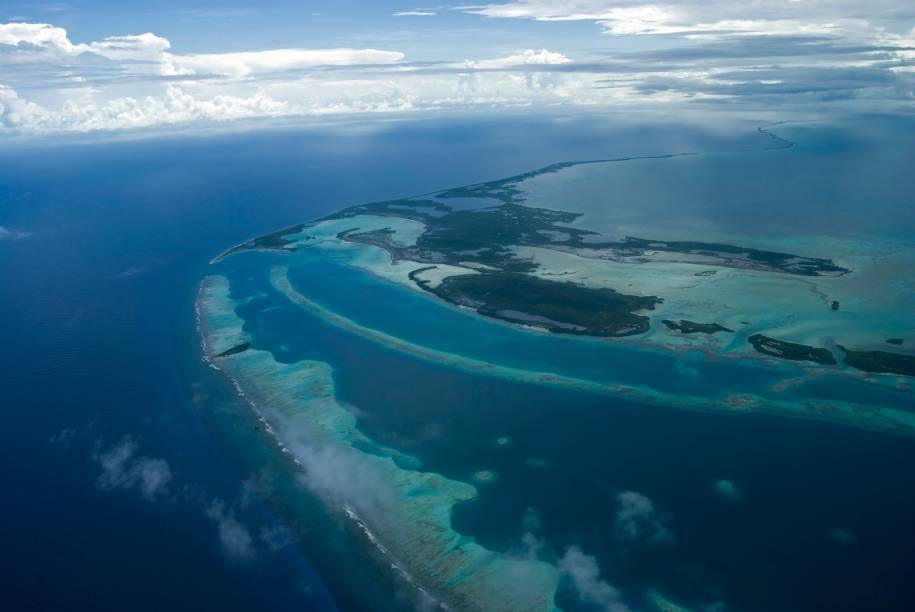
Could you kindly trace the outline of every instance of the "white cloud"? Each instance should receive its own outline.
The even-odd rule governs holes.
[[[113,447],[94,456],[101,470],[96,485],[103,490],[121,489],[138,491],[147,501],[160,501],[166,499],[169,495],[172,478],[172,471],[165,459],[137,456],[138,446],[131,437],[124,437]]]
[[[314,491],[341,504],[354,505],[363,514],[380,508],[387,507],[394,502],[395,490],[385,483],[385,478],[380,474],[381,468],[376,463],[366,459],[363,454],[347,447],[314,447],[303,445],[295,448],[295,454],[304,467],[303,482]]]
[[[437,14],[433,11],[417,10],[412,10],[410,11],[402,11],[393,13],[394,16],[404,17],[405,16],[433,16]]]
[[[539,99],[547,103],[571,98],[558,79],[538,68],[572,63],[570,57],[545,49],[526,49],[507,56],[451,64],[439,72],[427,73],[392,63],[388,72],[375,67],[368,76],[359,71],[322,70],[276,78],[203,79],[204,73],[223,72],[238,78],[250,73],[263,76],[270,70],[310,64],[398,61],[403,55],[386,52],[352,53],[347,50],[309,54],[215,54],[204,56],[174,56],[167,53],[165,61],[175,65],[168,72],[202,72],[196,81],[192,76],[180,83],[153,82],[162,93],[139,96],[109,96],[109,88],[84,88],[77,99],[77,90],[66,89],[64,102],[57,108],[41,105],[21,97],[15,89],[0,85],[0,131],[36,133],[105,131],[155,127],[191,122],[220,122],[240,119],[382,112],[386,113],[486,105],[527,105]],[[531,68],[515,74],[513,68]],[[582,79],[573,75],[569,81]]]
[[[86,49],[90,52],[112,60],[132,60],[161,61],[171,45],[169,40],[148,32],[140,35],[112,36],[99,41],[90,43]]]
[[[672,0],[656,3],[633,0],[516,0],[511,2],[462,7],[463,11],[494,18],[520,18],[544,21],[592,21],[601,25],[608,33],[624,35],[662,35],[681,34],[689,37],[770,34],[829,34],[851,29],[871,28],[870,23],[876,23],[884,14],[889,22],[915,18],[915,9],[900,9],[898,3],[887,0],[875,0],[864,5],[852,0],[771,0],[767,2],[739,3],[723,0]]]
[[[252,534],[252,530],[238,516],[237,509],[243,512],[254,500],[247,488],[240,500],[231,504],[218,497],[212,497],[203,489],[193,486],[176,487],[170,465],[163,459],[142,455],[135,439],[126,435],[112,446],[107,447],[93,435],[94,425],[90,424],[79,428],[65,428],[50,438],[48,443],[64,451],[70,450],[77,441],[88,442],[93,450],[91,457],[100,470],[96,483],[97,488],[105,491],[116,490],[135,491],[147,501],[188,504],[200,512],[215,525],[220,545],[227,559],[234,562],[249,561],[257,557],[259,552],[275,552],[291,544],[291,538],[284,528],[271,524],[259,526],[257,540]]]
[[[87,45],[74,45],[69,39],[65,29],[48,24],[38,23],[6,23],[0,25],[0,45],[19,46],[29,46],[61,53],[67,55],[75,55],[89,50]]]
[[[177,85],[168,85],[163,96],[146,96],[141,98],[125,97],[113,99],[106,102],[77,104],[67,101],[60,110],[51,110],[20,98],[15,91],[0,85],[0,126],[15,131],[35,133],[48,133],[61,131],[82,132],[132,129],[197,121],[215,122],[257,117],[275,117],[294,114],[295,110],[289,103],[273,99],[260,89],[248,96],[216,95],[208,98],[196,97]]]
[[[487,70],[494,69],[501,69],[529,65],[557,65],[570,63],[572,60],[563,54],[545,49],[536,50],[532,49],[527,49],[505,57],[489,59],[473,60],[467,60],[464,65],[466,68]]]
[[[656,509],[651,499],[640,493],[633,491],[626,491],[617,495],[618,508],[615,519],[614,528],[617,537],[626,542],[646,542],[652,544],[668,544],[674,542],[674,537],[666,525],[667,517]]]
[[[205,515],[216,524],[220,543],[225,554],[231,561],[249,561],[255,557],[254,541],[249,529],[237,519],[233,511],[221,500],[215,498],[205,510]]]
[[[272,72],[318,66],[341,66],[396,63],[404,60],[404,54],[398,51],[342,48],[316,49],[290,48],[243,52],[191,54],[185,55],[170,53],[171,44],[169,40],[149,32],[137,35],[113,36],[89,43],[72,43],[65,28],[39,23],[0,23],[0,46],[15,47],[20,51],[36,50],[68,56],[93,55],[116,61],[146,61],[159,63],[161,74],[166,76],[185,75],[215,75],[240,78],[263,72]]]
[[[645,23],[670,21],[671,8],[664,6],[607,0],[517,0],[512,2],[462,7],[462,11],[497,18],[525,18],[543,21],[575,21],[584,20],[600,22],[627,19],[635,20]]]
[[[607,612],[629,612],[629,608],[621,599],[619,591],[600,577],[600,571],[596,558],[583,552],[578,546],[571,546],[559,561],[558,566],[560,573],[570,579],[580,600]]]
[[[782,0],[752,4],[737,12],[725,1],[658,3],[594,0],[521,0],[460,9],[496,17],[514,17],[545,20],[590,20],[601,24],[609,33],[639,35],[642,41],[583,64],[556,48],[527,48],[503,56],[410,63],[401,51],[368,48],[290,49],[187,54],[176,53],[170,41],[153,33],[110,36],[97,41],[73,42],[61,26],[24,23],[0,24],[0,134],[82,132],[153,128],[190,123],[336,114],[409,112],[442,109],[570,105],[644,109],[686,105],[722,108],[724,104],[747,103],[766,109],[780,105],[864,105],[868,108],[910,106],[915,92],[913,33],[898,34],[863,19],[845,0],[836,0],[832,19],[822,2],[793,3],[783,11]],[[655,45],[647,34],[665,34],[665,42]]]
[[[259,73],[273,72],[319,66],[344,66],[378,64],[393,64],[404,60],[404,54],[400,52],[371,49],[358,49],[339,48],[335,49],[283,49],[249,52],[179,55],[165,54],[162,69],[164,75],[203,75],[212,74],[240,78]]]
[[[12,230],[3,226],[0,226],[0,240],[17,240],[28,237],[30,234],[26,232],[16,230]]]

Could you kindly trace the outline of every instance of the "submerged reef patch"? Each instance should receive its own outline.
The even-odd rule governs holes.
[[[213,260],[239,253],[239,267],[224,264],[237,292],[259,288],[268,308],[232,295],[227,277],[211,277],[203,282],[199,303],[209,362],[227,375],[269,425],[265,427],[311,491],[364,534],[386,566],[402,572],[410,582],[450,609],[555,610],[561,576],[551,551],[524,555],[497,540],[473,540],[451,516],[459,503],[474,511],[496,496],[539,478],[563,478],[549,444],[530,445],[524,434],[503,425],[484,429],[464,464],[424,467],[422,458],[378,443],[383,437],[439,462],[436,444],[452,443],[450,434],[427,444],[388,434],[369,408],[338,401],[331,364],[355,369],[339,379],[341,392],[373,401],[374,396],[352,386],[365,362],[405,367],[394,377],[373,368],[369,384],[384,384],[402,375],[427,393],[415,372],[435,371],[434,382],[490,377],[516,385],[542,385],[545,397],[573,398],[577,392],[612,396],[620,409],[642,409],[649,405],[730,415],[768,414],[828,421],[877,431],[915,435],[908,383],[861,373],[915,375],[909,347],[897,348],[911,329],[907,314],[889,317],[903,300],[869,291],[904,266],[877,268],[871,247],[783,231],[741,233],[739,224],[721,223],[722,233],[697,215],[695,224],[640,211],[640,192],[601,188],[567,191],[563,180],[579,163],[563,163],[508,178],[415,197],[364,204],[247,241]],[[727,467],[698,481],[709,501],[720,500],[717,510],[742,511],[758,489],[741,474]],[[640,593],[639,609],[685,610],[655,590]],[[303,323],[309,334],[283,336],[286,324]],[[534,197],[532,180],[557,181]],[[443,393],[473,393],[472,386],[443,386]]]
[[[475,309],[479,314],[521,326],[555,333],[602,337],[621,337],[644,334],[651,330],[650,312],[667,299],[663,292],[628,289],[634,284],[621,275],[618,283],[594,287],[585,278],[563,279],[565,273],[548,270],[541,258],[530,256],[530,249],[570,255],[582,261],[601,261],[638,268],[644,264],[701,267],[687,273],[698,283],[695,293],[708,293],[737,273],[803,278],[838,278],[851,271],[830,259],[728,243],[625,236],[616,240],[577,225],[582,213],[525,205],[526,182],[572,168],[626,159],[560,163],[511,177],[420,196],[351,206],[320,219],[254,238],[225,252],[213,261],[244,250],[294,251],[330,243],[370,246],[387,252],[391,264],[408,263],[407,280],[415,286],[453,304]],[[666,327],[685,335],[731,333],[735,320],[705,323],[686,317],[661,321]],[[829,352],[807,351],[805,356],[787,344],[780,348],[777,341],[751,342],[757,352],[787,359],[831,364]],[[416,226],[405,233],[393,224],[406,222]],[[337,228],[331,236],[318,230],[324,226]],[[662,291],[666,286],[652,279],[653,286]],[[690,285],[678,279],[680,292]],[[657,273],[646,268],[648,278]]]
[[[355,415],[336,400],[330,366],[318,361],[277,362],[269,351],[258,349],[244,330],[244,322],[235,312],[237,304],[231,297],[227,278],[215,275],[204,280],[197,303],[206,350],[211,357],[221,355],[218,364],[269,425],[282,451],[291,455],[302,472],[302,482],[332,505],[363,523],[384,557],[443,603],[457,609],[548,611],[555,609],[553,598],[559,578],[555,566],[535,559],[516,559],[488,549],[453,530],[450,517],[455,504],[475,497],[474,486],[435,474],[402,466],[414,463],[397,451],[378,445],[359,430]],[[491,472],[478,472],[480,483],[496,478]],[[237,352],[231,349],[247,344],[251,347]]]
[[[826,401],[809,398],[790,400],[751,393],[732,393],[723,397],[664,392],[648,385],[581,378],[553,373],[546,370],[534,370],[502,365],[420,345],[360,324],[326,308],[303,295],[289,281],[286,267],[276,266],[270,272],[270,283],[291,301],[329,324],[393,350],[412,355],[418,358],[478,375],[491,376],[519,382],[557,387],[591,393],[612,395],[647,403],[700,411],[719,411],[729,413],[767,413],[804,418],[820,419],[888,432],[915,434],[915,412],[886,407],[877,407],[842,401]]]
[[[624,347],[679,354],[695,350],[703,359],[753,364],[778,371],[785,366],[759,356],[775,358],[805,369],[808,381],[831,372],[848,380],[868,381],[861,372],[911,375],[910,359],[903,353],[852,351],[842,360],[830,350],[837,338],[846,346],[873,346],[877,339],[902,337],[905,319],[882,316],[899,301],[885,293],[870,301],[859,297],[869,286],[874,257],[836,241],[794,241],[790,235],[773,236],[771,250],[754,236],[697,234],[695,239],[633,236],[615,211],[608,225],[595,216],[603,209],[640,212],[613,200],[613,190],[602,189],[562,192],[565,178],[595,180],[602,165],[626,160],[600,160],[556,164],[512,177],[419,196],[351,206],[325,217],[250,240],[220,255],[260,250],[329,258],[460,308],[525,330],[570,336],[610,339]],[[885,428],[877,419],[853,413],[833,395],[804,395],[814,387],[800,382],[792,387],[803,398],[787,400],[757,388],[735,389],[697,403],[731,411],[766,411],[810,416]],[[546,367],[533,378],[553,382],[657,402],[666,395],[644,383],[621,379],[601,381],[558,375]],[[905,384],[897,384],[888,404],[878,397],[861,405],[900,412],[898,394],[910,392]],[[632,231],[654,236],[650,219],[638,219]],[[842,260],[813,255],[825,245],[836,248]],[[504,371],[495,364],[479,363],[473,370]],[[582,198],[581,207],[566,201],[567,195]],[[464,356],[455,354],[442,359],[453,364]],[[596,218],[600,233],[585,222]],[[774,382],[771,390],[787,388]],[[842,309],[830,310],[841,299]],[[755,298],[767,295],[767,304]]]

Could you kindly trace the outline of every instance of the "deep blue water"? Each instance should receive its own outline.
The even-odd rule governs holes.
[[[646,131],[597,122],[496,117],[202,137],[102,144],[6,145],[0,152],[0,226],[30,234],[18,240],[0,240],[0,327],[3,403],[0,412],[0,484],[6,493],[0,512],[0,580],[9,609],[331,609],[362,604],[345,593],[358,575],[328,575],[333,552],[309,544],[308,525],[295,527],[304,543],[274,552],[256,536],[283,523],[299,509],[246,501],[242,482],[269,460],[240,452],[231,441],[256,436],[244,419],[213,418],[213,405],[241,411],[220,377],[198,363],[193,307],[197,285],[211,257],[233,243],[358,202],[394,198],[513,174],[557,161],[699,149],[742,148],[759,138],[750,130],[733,135],[661,127]],[[521,534],[524,510],[535,506],[542,516],[541,536],[557,549],[579,541],[596,556],[610,581],[632,587],[658,586],[694,601],[728,600],[737,609],[905,610],[915,607],[907,573],[915,561],[915,455],[912,441],[824,424],[763,417],[737,418],[681,412],[461,375],[377,347],[319,324],[292,307],[264,317],[264,326],[300,324],[300,336],[283,341],[336,366],[340,397],[365,411],[359,424],[380,441],[422,456],[428,468],[466,480],[468,453],[501,478],[456,513],[456,525],[494,548],[509,548]],[[135,490],[99,490],[97,452],[112,448],[125,434],[136,438],[141,454],[166,460],[174,476],[167,499],[149,502]],[[614,494],[627,488],[642,491],[673,515],[674,547],[621,553],[610,541]],[[227,559],[206,507],[222,499],[255,537],[256,557],[244,563]],[[724,504],[709,493],[709,483],[717,478],[732,478],[742,490],[741,504]],[[840,527],[853,530],[858,543],[844,547],[825,532]],[[548,459],[553,467],[535,469],[507,457]],[[513,438],[510,455],[490,444],[501,434]],[[543,488],[541,470],[568,475]]]
[[[252,533],[275,522],[265,503],[241,508],[242,480],[250,476],[248,465],[215,435],[196,406],[189,380],[205,375],[196,362],[193,308],[196,286],[213,254],[248,237],[359,202],[398,197],[513,174],[562,159],[603,156],[627,151],[662,152],[674,147],[740,146],[754,136],[707,135],[699,130],[620,130],[588,120],[558,121],[501,117],[377,125],[354,124],[329,128],[127,142],[54,144],[9,142],[0,146],[0,225],[28,237],[0,240],[0,321],[2,386],[0,484],[5,493],[0,513],[0,579],[6,609],[308,609],[331,607],[306,558],[291,546],[244,564],[225,560],[214,524],[202,511],[216,497],[231,505]],[[174,476],[168,500],[150,503],[133,490],[102,491],[95,485],[101,469],[93,456],[116,445],[126,435],[136,439],[140,454],[166,460]],[[66,445],[48,441],[66,431]]]
[[[652,587],[696,608],[723,601],[729,610],[909,610],[915,603],[907,569],[915,562],[915,443],[910,439],[831,424],[779,417],[696,413],[470,375],[405,355],[327,325],[274,292],[265,277],[271,266],[295,259],[254,253],[225,265],[237,296],[265,295],[238,309],[257,348],[271,351],[284,363],[308,358],[333,364],[338,398],[357,409],[360,427],[376,441],[423,458],[424,469],[469,482],[475,470],[492,470],[498,475],[495,484],[481,486],[478,498],[455,509],[455,529],[494,550],[524,553],[525,515],[535,510],[544,547],[557,555],[574,544],[598,558],[603,576],[621,589],[636,607],[644,591]],[[341,282],[348,288],[332,302],[337,310],[366,321],[379,320],[387,288],[381,281],[344,275],[338,266],[308,264],[290,274],[300,291],[312,298],[327,297],[326,283]],[[648,496],[668,518],[667,525],[676,542],[663,545],[620,542],[614,529],[618,493],[631,489]],[[738,501],[718,497],[712,484],[722,479],[732,480],[740,494]],[[564,609],[581,610],[567,591],[558,600]],[[753,384],[752,371],[743,380],[735,369],[728,384]],[[835,538],[836,529],[853,533],[853,545]],[[512,440],[505,448],[494,443],[500,436]],[[532,336],[523,349],[531,350],[540,336]],[[499,334],[498,324],[484,323],[492,334]],[[412,321],[422,320],[416,305]],[[532,465],[525,459],[536,459],[547,464]],[[715,381],[704,381],[710,393]]]

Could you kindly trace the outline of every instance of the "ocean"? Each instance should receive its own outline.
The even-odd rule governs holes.
[[[495,116],[393,123],[378,127],[358,123],[302,129],[134,141],[6,147],[0,154],[0,225],[22,234],[0,241],[0,324],[5,339],[2,473],[9,500],[3,511],[3,587],[16,608],[149,609],[392,609],[412,606],[409,582],[378,574],[376,560],[363,538],[310,493],[226,378],[203,362],[194,307],[200,280],[218,270],[207,261],[232,244],[354,204],[400,197],[512,175],[554,162],[681,150],[732,151],[754,145],[760,137],[748,123],[715,132],[696,125],[637,128],[595,118]],[[595,559],[602,577],[632,607],[642,607],[654,592],[696,609],[720,604],[734,610],[907,610],[915,603],[906,570],[915,560],[915,443],[912,439],[823,422],[764,415],[710,414],[473,374],[392,349],[314,316],[277,293],[263,273],[283,256],[255,254],[228,260],[224,266],[236,292],[257,297],[237,310],[254,345],[288,364],[304,358],[332,367],[334,394],[370,441],[421,461],[422,470],[459,482],[475,482],[477,496],[454,507],[452,526],[462,536],[511,558],[561,558],[573,546]],[[319,261],[296,271],[295,285],[320,303],[361,322],[459,353],[525,366],[519,332],[448,310],[465,321],[445,330],[445,309],[368,274]],[[720,363],[707,366],[717,376],[679,377],[669,356],[646,354],[642,363],[620,355],[618,367],[632,377],[667,377],[668,392],[720,394],[722,384],[763,384],[772,373]],[[106,481],[111,453],[127,440],[138,450],[127,471],[143,457],[167,463],[170,479],[151,493],[141,476]],[[638,523],[638,539],[620,531],[620,505],[625,499],[652,503],[651,519]],[[564,609],[588,608],[563,579],[555,602]],[[448,329],[491,330],[493,341],[483,345]],[[854,141],[842,140],[844,158],[854,158]]]

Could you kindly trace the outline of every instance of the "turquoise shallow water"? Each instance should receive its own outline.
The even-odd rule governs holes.
[[[431,593],[445,600],[450,592],[461,592],[467,607],[477,607],[509,585],[535,584],[517,599],[547,590],[562,609],[592,609],[600,603],[581,581],[582,563],[596,572],[595,580],[618,589],[612,598],[636,609],[656,609],[658,593],[691,609],[782,610],[907,610],[914,602],[904,569],[913,561],[915,442],[910,438],[826,422],[723,410],[719,401],[731,394],[750,394],[787,407],[814,400],[823,406],[858,403],[844,422],[871,427],[871,409],[893,409],[906,416],[913,408],[911,391],[847,376],[815,376],[796,365],[643,346],[540,334],[484,319],[350,266],[352,254],[308,248],[297,254],[252,253],[233,256],[212,269],[232,286],[225,325],[204,314],[213,331],[238,327],[220,346],[246,339],[253,349],[224,361],[224,368],[258,399],[291,457],[301,456],[306,475],[332,466],[335,481],[366,483],[336,498],[319,489],[328,504],[352,505],[372,536],[363,542],[367,550],[380,546]],[[434,525],[457,548],[437,549],[434,541],[405,542],[406,520],[421,521],[427,498],[452,498],[444,508],[435,501]],[[479,560],[434,574],[417,576],[411,563],[427,554],[469,547],[478,552],[458,558]],[[314,407],[315,397],[332,403],[348,425],[331,425]],[[647,392],[633,396],[585,391],[590,385],[626,385]],[[354,462],[315,462],[314,446],[355,457]],[[301,401],[295,424],[271,421],[270,409],[292,410]],[[548,373],[587,385],[534,381],[518,372]],[[325,372],[312,383],[286,388],[306,367]],[[543,570],[537,579],[516,579],[506,568],[510,567]],[[439,475],[448,481],[416,488],[416,474]],[[393,471],[378,472],[363,462],[385,460]],[[490,372],[473,370],[480,361],[497,366]],[[345,430],[346,440],[327,440]]]
[[[463,374],[386,348],[323,323],[277,295],[263,279],[238,283],[266,294],[239,309],[256,347],[271,350],[277,359],[291,363],[299,359],[319,360],[334,365],[337,397],[358,414],[360,428],[380,444],[400,449],[422,459],[424,468],[467,483],[478,470],[491,470],[498,476],[492,484],[478,485],[479,497],[456,508],[454,527],[494,550],[523,552],[527,508],[535,508],[541,523],[538,535],[556,556],[576,542],[599,559],[605,578],[623,586],[628,598],[638,602],[646,589],[659,588],[689,604],[723,599],[742,609],[819,609],[865,596],[851,585],[884,583],[899,572],[897,562],[910,554],[909,542],[888,525],[904,526],[910,519],[911,440],[827,424],[763,416],[713,416]],[[629,488],[645,494],[671,516],[667,525],[676,538],[673,544],[621,543],[615,533],[616,494]],[[740,502],[728,502],[715,495],[713,482],[730,479],[740,491]],[[828,533],[836,528],[855,532],[856,547],[848,551]],[[573,593],[558,596],[563,607],[573,609],[579,604]],[[862,497],[881,501],[862,509],[856,501]],[[832,582],[837,574],[850,580],[839,589]],[[367,311],[367,300],[355,299]]]
[[[198,286],[214,253],[255,234],[330,212],[346,204],[425,191],[490,176],[509,174],[549,162],[557,155],[605,150],[609,139],[590,121],[564,121],[560,130],[549,118],[510,114],[421,121],[332,123],[303,129],[133,139],[74,137],[75,142],[10,140],[0,146],[0,223],[19,239],[0,239],[0,323],[5,349],[0,356],[4,393],[0,421],[0,481],[6,494],[0,515],[0,577],[5,609],[274,610],[384,609],[396,601],[396,592],[376,586],[377,571],[359,572],[363,549],[350,543],[335,516],[323,521],[270,441],[221,374],[201,363],[193,309]],[[152,504],[136,490],[102,490],[96,486],[101,470],[95,451],[111,449],[127,436],[136,441],[138,455],[164,460],[171,467],[173,500]],[[241,564],[226,558],[216,522],[203,511],[214,496],[224,501],[252,537],[257,558]],[[260,540],[261,530],[287,529],[299,545],[275,551]],[[270,506],[250,498],[250,482],[262,478],[278,492],[262,491]],[[638,141],[647,149],[665,145],[666,128]],[[271,516],[273,507],[283,517],[280,525]],[[201,496],[184,500],[188,489]],[[322,568],[318,578],[310,560]],[[333,586],[331,599],[322,582]]]
[[[766,367],[748,359],[743,363],[707,360],[702,353],[672,354],[661,349],[647,350],[602,340],[593,340],[534,333],[494,322],[451,307],[434,298],[379,281],[365,272],[319,259],[292,266],[288,275],[294,287],[322,305],[367,327],[384,332],[418,345],[514,368],[553,373],[598,382],[610,381],[647,386],[669,394],[722,398],[731,393],[754,391],[762,393],[780,381],[804,375],[800,368],[790,363]],[[853,379],[832,380],[826,385],[807,384],[802,390],[789,389],[776,395],[792,399],[807,397],[854,400],[904,408],[911,407],[911,395]]]

